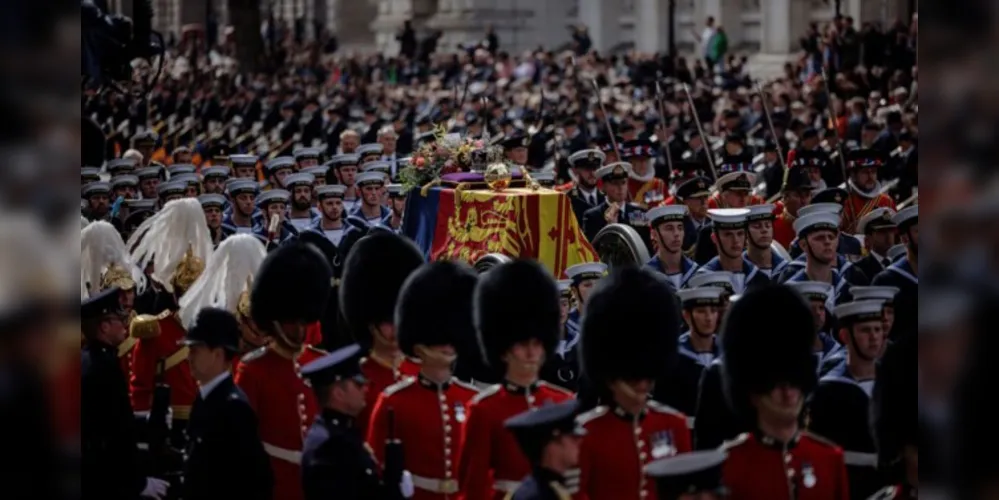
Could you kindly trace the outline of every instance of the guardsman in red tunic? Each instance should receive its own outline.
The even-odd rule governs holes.
[[[849,178],[847,182],[847,190],[849,195],[844,205],[842,225],[842,229],[850,234],[856,234],[856,223],[872,210],[881,207],[886,207],[896,210],[896,205],[891,196],[886,193],[881,192],[882,186],[878,179],[878,169],[886,164],[884,157],[877,151],[870,149],[860,149],[851,151],[847,155],[847,173]]]
[[[384,390],[374,406],[368,428],[367,443],[374,451],[379,463],[385,465],[385,445],[391,438],[402,444],[404,468],[411,473],[415,500],[424,500],[456,498],[459,488],[457,477],[457,456],[460,437],[466,419],[469,402],[478,392],[476,388],[453,377],[453,367],[457,357],[456,349],[475,337],[472,315],[472,296],[477,279],[475,272],[465,264],[452,261],[428,263],[415,272],[400,292],[396,329],[401,349],[406,355],[421,359],[421,372],[415,377],[408,377]]]
[[[675,299],[668,283],[650,269],[631,269],[613,270],[592,293],[583,323],[582,354],[583,368],[601,404],[578,418],[586,431],[580,450],[580,473],[577,499],[598,500],[631,499],[656,499],[655,485],[643,473],[644,467],[652,461],[692,450],[691,438],[685,414],[650,400],[656,381],[664,382],[676,361],[680,318],[676,309],[661,304],[673,304]],[[624,329],[620,328],[621,317],[631,318],[638,323]]]
[[[318,411],[314,393],[303,378],[301,371],[302,366],[325,355],[323,351],[304,344],[307,326],[321,318],[331,289],[332,271],[322,255],[312,246],[295,239],[270,253],[261,265],[255,278],[250,296],[252,321],[258,330],[270,337],[270,344],[243,356],[234,381],[246,395],[257,416],[261,441],[270,459],[274,480],[274,500],[301,500],[303,496],[300,467],[304,438]]]
[[[369,382],[367,393],[367,405],[356,419],[356,423],[363,436],[367,436],[367,424],[378,397],[385,389],[406,377],[417,375],[420,366],[406,357],[399,348],[394,321],[394,312],[399,292],[408,276],[424,263],[423,255],[410,240],[393,233],[378,231],[359,240],[352,248],[345,262],[339,290],[339,300],[342,313],[356,341],[370,353],[361,360],[361,370]]]
[[[197,199],[185,198],[168,202],[162,210],[142,224],[129,239],[128,247],[134,248],[131,260],[144,270],[151,263],[153,268],[150,278],[160,284],[166,292],[172,294],[176,303],[200,275],[213,250],[213,246],[201,206]],[[163,382],[170,386],[170,400],[175,441],[185,425],[198,390],[187,360],[188,348],[177,344],[185,337],[185,330],[175,310],[167,309],[156,315],[139,315],[130,323],[130,336],[138,339],[137,345],[133,348],[130,393],[134,412],[146,412],[150,410],[154,390],[161,372]]]
[[[632,169],[629,173],[628,184],[629,199],[645,210],[663,204],[668,193],[668,188],[663,180],[655,177],[655,169],[650,159],[654,156],[652,143],[647,140],[636,139],[632,141],[628,141],[623,144],[621,153],[625,160],[632,165]]]
[[[792,225],[797,218],[798,210],[810,203],[813,190],[812,185],[803,169],[793,166],[785,172],[781,190],[781,200],[775,203],[773,227],[773,239],[782,245],[786,250],[790,251],[792,243],[797,236]]]
[[[804,403],[817,384],[813,320],[809,307],[799,293],[784,285],[767,285],[751,289],[730,306],[721,338],[724,381],[728,403],[740,420],[753,430],[722,445],[728,455],[723,469],[724,483],[729,490],[731,500],[846,500],[849,496],[848,480],[842,448],[802,430],[800,423]],[[780,311],[780,321],[773,321],[775,311]]]
[[[901,499],[918,498],[919,473],[918,458],[919,422],[911,413],[911,409],[918,407],[916,387],[918,382],[914,379],[918,371],[917,360],[918,336],[906,335],[888,347],[878,366],[872,395],[871,422],[878,452],[878,468],[890,485],[869,498],[873,499]]]
[[[502,383],[488,387],[473,399],[468,410],[460,446],[458,476],[461,493],[459,497],[468,500],[501,499],[516,490],[522,480],[531,473],[531,465],[520,452],[514,436],[504,426],[505,420],[521,412],[552,402],[556,403],[572,398],[572,393],[539,380],[539,371],[547,356],[553,355],[560,331],[560,306],[557,286],[550,273],[535,261],[519,260],[494,267],[480,278],[475,295],[476,324],[482,349],[494,371],[502,374]]]

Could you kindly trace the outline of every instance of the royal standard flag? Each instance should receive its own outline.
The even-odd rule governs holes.
[[[511,257],[532,258],[538,260],[559,279],[565,269],[575,264],[599,261],[598,256],[584,236],[573,213],[570,201],[565,194],[548,189],[512,188],[498,192],[487,189],[458,190],[448,187],[432,187],[423,196],[418,189],[411,192],[408,198],[403,233],[417,242],[429,260],[461,260],[472,263],[488,253],[500,253]]]

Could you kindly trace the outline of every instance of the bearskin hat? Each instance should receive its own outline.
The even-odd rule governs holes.
[[[344,318],[355,341],[367,347],[371,347],[370,326],[392,321],[399,291],[409,275],[424,263],[422,252],[409,240],[393,232],[373,232],[357,241],[345,259],[343,275],[339,286],[339,301]]]
[[[917,444],[919,439],[918,418],[912,412],[918,405],[916,374],[918,370],[916,357],[917,337],[913,335],[907,335],[888,347],[877,367],[875,384],[872,392],[870,421],[878,454],[880,469],[893,470],[906,444]]]
[[[346,328],[339,328],[340,324],[339,318],[340,312],[336,283],[337,268],[341,261],[337,247],[325,236],[315,231],[301,231],[296,238],[287,240],[290,242],[298,240],[315,246],[325,258],[333,270],[334,278],[331,283],[332,288],[327,300],[327,305],[320,323],[324,347],[353,343],[353,339],[347,338],[341,332]]]
[[[307,323],[318,321],[323,315],[326,308],[332,277],[332,270],[321,253],[310,244],[297,240],[290,244],[284,245],[267,255],[256,274],[250,296],[252,319],[259,324],[268,324],[275,321],[292,321]]]
[[[403,285],[395,309],[396,334],[402,352],[411,357],[416,357],[413,349],[417,344],[454,346],[461,353],[469,345],[475,345],[475,333],[472,317],[472,295],[479,276],[466,264],[454,261],[440,261],[426,264],[410,275]]]
[[[554,278],[540,263],[528,260],[516,260],[508,263],[500,264],[481,276],[474,292],[474,320],[479,345],[485,361],[494,372],[503,372],[505,368],[502,357],[514,344],[532,339],[538,339],[544,346],[548,358],[553,354],[560,332],[560,302],[558,289]]]
[[[675,297],[667,280],[662,275],[645,269],[627,267],[615,269],[598,282],[589,296],[581,327],[581,369],[598,388],[615,379],[659,379],[668,372],[676,360],[680,320]],[[627,327],[621,326],[626,319]]]
[[[768,284],[748,291],[737,301],[732,303],[723,322],[721,339],[723,371],[723,387],[729,404],[737,416],[750,421],[755,420],[755,412],[749,404],[749,395],[767,392],[780,383],[787,383],[802,390],[806,395],[812,391],[817,383],[816,359],[813,352],[815,339],[813,320],[809,307],[799,293],[785,285]]]

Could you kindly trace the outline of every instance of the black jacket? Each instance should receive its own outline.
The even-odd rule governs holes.
[[[125,377],[121,371],[116,348],[96,341],[87,341],[82,350],[81,381],[81,493],[83,498],[120,499],[136,499],[145,486],[146,479],[138,467],[138,456],[132,410],[130,405]]]
[[[724,442],[734,438],[746,430],[727,404],[722,385],[722,364],[720,356],[714,360],[701,374],[695,418],[693,436],[695,449],[699,450],[716,448]]]
[[[265,500],[272,497],[273,481],[269,459],[263,448],[258,432],[256,416],[245,395],[234,383],[231,376],[221,381],[203,400],[199,394],[195,402],[187,428],[188,444],[186,452],[184,492],[184,500],[207,499],[224,497]]]
[[[618,212],[617,222],[631,226],[638,233],[648,250],[652,254],[648,223],[645,217],[645,211],[635,203],[627,202]],[[588,241],[592,242],[599,231],[608,225],[604,215],[609,208],[609,204],[605,198],[599,205],[586,211],[583,218],[583,229]]]
[[[365,446],[364,438],[354,424],[354,418],[326,409],[313,423],[305,439],[301,464],[305,500],[324,500],[334,498],[342,500],[388,498],[389,490],[383,485],[379,475],[379,467],[369,448]]]
[[[568,491],[564,485],[564,480],[561,475],[547,469],[536,467],[528,477],[523,480],[521,484],[514,493],[510,496],[511,500],[569,500],[571,497]]]
[[[596,206],[589,203],[583,195],[583,194],[577,186],[573,186],[566,194],[569,198],[571,202],[574,214],[577,220],[578,225],[582,228],[584,223],[584,218],[585,212]],[[605,200],[605,195],[597,189],[594,189],[597,204],[602,204]]]

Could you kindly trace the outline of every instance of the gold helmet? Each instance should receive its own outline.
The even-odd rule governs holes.
[[[196,198],[183,198],[169,202],[157,213],[145,221],[133,232],[128,241],[127,248],[132,248],[132,261],[143,269],[152,263],[153,269],[151,276],[167,290],[181,296],[190,288],[203,271],[206,263],[213,253],[212,239],[200,204]]]
[[[263,242],[255,236],[247,234],[234,234],[222,242],[205,264],[186,254],[174,275],[174,288],[186,290],[180,299],[179,317],[185,328],[194,322],[198,312],[205,307],[219,307],[238,314],[242,312],[242,297],[251,287],[253,277],[266,256],[266,249]],[[248,312],[248,298],[246,308]]]
[[[144,290],[145,276],[133,263],[125,245],[116,228],[106,221],[95,221],[81,231],[81,288],[89,295],[116,285],[125,291],[135,289],[138,294]]]
[[[116,264],[111,264],[104,273],[101,280],[101,290],[113,287],[117,287],[123,290],[131,290],[135,288],[136,284],[130,272]]]

